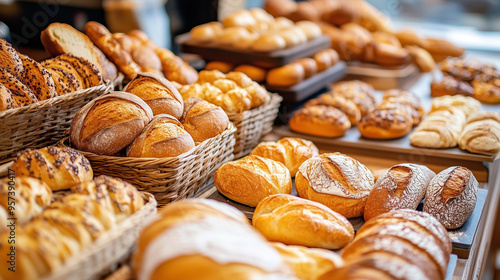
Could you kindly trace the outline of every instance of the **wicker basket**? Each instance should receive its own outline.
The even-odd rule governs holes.
[[[80,151],[90,162],[94,172],[95,176],[102,175],[106,175],[120,178],[135,185],[139,190],[148,192],[153,194],[158,202],[158,205],[161,206],[173,201],[185,198],[192,197],[197,190],[201,187],[209,184],[216,170],[224,163],[233,159],[233,150],[235,142],[234,134],[236,130],[235,126],[230,122],[230,126],[221,134],[210,139],[206,140],[198,145],[192,150],[177,157],[163,158],[139,158],[110,156],[98,155],[84,151]],[[68,146],[70,141],[66,138],[60,142],[60,146]]]
[[[274,121],[278,114],[280,104],[283,98],[277,94],[271,94],[271,98],[269,102],[257,108],[237,114],[233,113],[228,114],[230,120],[233,122],[237,129],[235,136],[236,142],[234,149],[234,157],[239,158],[249,154],[254,147],[259,143],[261,137],[270,132],[271,132]]]
[[[67,279],[78,280],[96,279],[97,277],[114,270],[116,265],[128,257],[134,247],[140,232],[149,222],[155,215],[157,208],[157,204],[153,196],[148,193],[142,193],[143,198],[148,201],[141,209],[119,224],[113,229],[106,232],[102,235],[88,248],[82,252],[66,261],[63,266],[48,276],[41,279],[43,280]]]
[[[68,129],[73,118],[80,108],[93,99],[112,90],[113,85],[110,81],[106,84],[97,86],[45,100],[23,107],[0,112],[0,164],[7,162],[15,158],[18,152],[27,148],[41,148],[55,143],[63,137],[63,132]]]

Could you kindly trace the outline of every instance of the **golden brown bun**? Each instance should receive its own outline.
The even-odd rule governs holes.
[[[285,0],[266,0],[264,4],[264,9],[270,14],[274,17],[286,17],[297,9],[297,5],[298,4],[293,1]]]
[[[377,105],[377,109],[391,109],[398,108],[402,106],[410,106],[411,116],[413,120],[413,127],[419,124],[422,118],[425,113],[425,111],[421,105],[420,99],[413,93],[409,91],[395,89],[385,91],[382,98],[382,102]]]
[[[97,55],[99,60],[99,64],[101,65],[102,71],[102,76],[104,80],[112,80],[116,79],[118,75],[118,71],[116,67],[112,62],[108,60],[104,54],[99,48],[94,45],[94,47],[93,45],[94,51]]]
[[[127,156],[132,157],[145,157],[152,158],[175,157],[189,151],[195,147],[195,144],[190,134],[186,131],[181,123],[175,118],[166,114],[158,114],[151,121],[137,137],[127,148]]]
[[[425,39],[421,37],[412,30],[408,29],[403,29],[393,33],[397,38],[403,47],[404,46],[416,46],[421,48],[425,48],[425,46],[427,43]]]
[[[459,47],[446,40],[431,38],[427,38],[424,47],[427,51],[431,54],[435,61],[439,62],[450,56],[455,57],[459,57],[463,55],[465,49]]]
[[[230,72],[225,75],[225,79],[231,80],[232,81],[236,83],[236,85],[242,88],[245,88],[253,85],[253,81],[247,76],[243,73],[237,72]]]
[[[337,57],[337,61],[334,61],[334,56],[332,56],[332,54],[329,50],[326,50],[316,53],[313,57],[317,64],[317,72],[321,72],[329,68],[335,64],[338,60],[338,55]]]
[[[314,280],[326,272],[338,267],[342,267],[344,263],[341,257],[337,254],[329,250],[304,247],[303,246],[287,245],[275,242],[271,242],[271,244],[281,255],[287,264],[291,267],[298,278],[302,280]]]
[[[181,96],[177,89],[173,86],[171,82],[156,74],[152,73],[140,73],[131,81],[127,85],[122,91],[133,93],[132,94],[136,95],[146,102],[150,107],[154,115],[161,114],[168,114],[178,119],[180,119],[182,115],[184,107],[183,106],[183,101]]]
[[[357,106],[361,113],[361,116],[367,115],[367,114],[375,109],[375,103],[374,90],[371,85],[361,81],[354,80],[352,81],[345,81],[334,84],[332,91],[331,90],[332,95],[340,95],[344,97],[353,101]]]
[[[51,74],[39,63],[32,59],[27,56],[20,54],[20,57],[23,63],[24,73],[24,79],[25,83],[32,91],[36,95],[39,100],[44,100],[52,98],[57,96],[57,93],[55,84]]]
[[[397,38],[397,37],[389,33],[377,31],[376,32],[372,32],[371,35],[373,39],[376,43],[382,43],[394,46],[398,48],[402,48],[402,46],[400,42]]]
[[[312,3],[308,2],[298,2],[295,11],[294,11],[288,15],[286,17],[296,22],[301,21],[307,20],[308,21],[316,21],[320,20],[321,15],[319,11],[316,10],[314,5]]]
[[[20,155],[13,164],[12,169],[16,171],[16,176],[29,176],[40,179],[44,182],[53,190],[59,190],[66,189],[93,178],[93,172],[89,162],[84,156],[75,150],[68,148],[61,148],[54,146],[50,146],[37,150],[28,150]]]
[[[0,68],[0,83],[12,93],[14,103],[16,104],[16,107],[21,107],[29,105],[38,101],[38,99],[34,93],[22,82],[22,80],[17,78],[15,74],[11,73],[7,68]],[[9,108],[9,105],[5,106]]]
[[[290,86],[294,85],[303,81],[305,77],[305,73],[304,68],[300,63],[296,62],[295,63],[291,63],[284,66],[272,69],[268,71],[266,82],[268,85],[275,86]]]
[[[218,36],[222,33],[223,29],[223,27],[221,23],[217,22],[210,22],[205,24],[199,25],[190,30],[190,34],[192,39],[196,41],[203,42],[208,42],[216,40]]]
[[[364,224],[358,231],[355,240],[343,251],[342,255],[348,266],[352,265],[363,264],[384,272],[393,277],[406,275],[404,279],[415,277],[419,279],[441,279],[445,277],[451,250],[451,242],[446,230],[437,220],[427,213],[408,209],[400,209],[391,211],[380,215]]]
[[[273,34],[267,33],[269,34],[263,34],[261,35],[253,42],[252,47],[253,50],[259,52],[268,52],[276,50],[285,48],[286,46],[286,41],[282,37],[277,34]]]
[[[472,114],[468,117],[467,122],[459,138],[459,147],[464,150],[475,153],[497,153],[500,149],[500,131],[500,113],[496,112],[489,112],[481,111]]]
[[[72,64],[65,61],[54,58],[53,59],[49,59],[42,62],[42,66],[46,68],[56,79],[54,80],[56,84],[56,89],[59,95],[65,94],[73,92],[80,90],[84,88],[85,79],[81,76],[76,68]]]
[[[364,220],[367,221],[380,214],[399,209],[410,209],[415,210],[424,197],[427,186],[431,180],[436,174],[426,166],[422,165],[408,163],[404,163],[393,166],[377,180],[373,189],[368,196],[364,212]]]
[[[418,66],[421,72],[429,72],[433,71],[436,67],[436,66],[435,62],[430,53],[426,50],[422,48],[415,46],[408,46],[406,47],[405,47],[409,52],[413,62]]]
[[[300,167],[295,180],[296,189],[300,197],[321,203],[325,205],[334,211],[348,218],[358,217],[362,215],[364,210],[367,198],[374,185],[374,180],[373,176],[368,168],[356,160],[340,153],[327,153],[312,158],[303,163]]]
[[[130,144],[141,132],[153,117],[153,113],[150,107],[140,98],[132,94],[124,92],[113,92],[95,99],[84,106],[75,116],[72,121],[70,129],[70,139],[73,145],[78,149],[87,151],[98,154],[113,155],[120,151]]]
[[[314,75],[318,72],[318,66],[315,60],[311,58],[304,58],[297,61],[297,62],[301,64],[304,69],[304,78],[306,78],[306,79]]]
[[[311,141],[299,138],[286,137],[281,139],[276,142],[261,142],[252,150],[251,155],[256,155],[278,161],[284,164],[288,169],[292,177],[295,177],[299,167],[303,162],[312,157],[318,155],[318,148]]]
[[[256,82],[252,81],[252,79],[243,73],[234,71],[226,74],[225,77],[228,80],[230,80],[236,83],[236,85],[246,91],[249,96],[251,100],[250,109],[255,108],[267,103],[270,99],[270,96],[266,89],[260,85]],[[217,85],[218,81],[213,84]]]
[[[212,62],[208,62],[205,67],[205,70],[218,70],[222,72],[223,73],[227,73],[231,71],[234,67],[234,65],[232,64],[220,61],[210,61]]]
[[[59,61],[64,63],[66,67],[72,67],[76,72],[74,76],[82,80],[81,84],[83,88],[88,88],[102,84],[103,79],[100,71],[95,65],[83,58],[74,56],[70,54],[63,54],[44,62],[51,61]]]
[[[229,119],[226,113],[221,108],[201,99],[194,97],[190,97],[184,101],[184,112],[181,120],[185,130],[191,135],[195,143],[199,143],[216,136],[225,131],[229,124]]]
[[[131,56],[134,62],[138,64],[141,69],[141,72],[147,72],[154,73],[159,75],[163,75],[162,70],[162,63],[160,59],[156,53],[153,49],[144,45],[136,47],[131,51]]]
[[[198,78],[198,74],[196,70],[184,61],[179,57],[175,56],[170,56],[169,50],[158,48],[156,51],[161,60],[163,72],[166,78],[170,81],[174,81],[184,85],[194,83]]]
[[[41,41],[48,53],[54,57],[63,54],[71,54],[78,57],[82,57],[96,66],[100,72],[103,72],[99,57],[94,49],[94,45],[90,39],[84,34],[80,32],[68,24],[55,22],[50,24],[46,29],[41,32]]]
[[[253,215],[252,222],[255,228],[261,232],[269,241],[275,241],[287,244],[330,249],[337,249],[342,248],[352,241],[354,237],[354,230],[352,226],[346,218],[330,209],[322,204],[293,196],[285,194],[276,194],[267,197],[260,201],[255,210]]]
[[[374,57],[373,61],[378,64],[382,65],[393,66],[404,65],[410,62],[411,57],[407,49],[401,48],[396,47],[396,46],[383,43],[376,43],[374,50]]]
[[[14,76],[22,81],[23,77],[24,69],[22,61],[17,51],[12,47],[10,43],[0,38],[0,64],[7,72],[11,72]]]
[[[316,20],[310,20],[306,19],[301,21],[296,22],[295,26],[302,30],[306,36],[308,40],[310,40],[318,37],[322,35],[322,33],[320,27],[314,22],[312,22]],[[298,5],[302,4],[304,3],[298,3],[300,4]]]
[[[227,112],[241,113],[246,110],[249,110],[252,102],[251,97],[246,90],[238,87],[234,81],[225,79],[221,79],[216,81],[214,85],[207,82],[200,83],[184,86],[179,90],[184,99],[191,97],[197,97],[209,101],[209,102],[222,108]],[[225,89],[226,91],[221,90],[221,88]]]
[[[334,95],[330,93],[325,93],[309,101],[305,105],[305,107],[320,105],[330,106],[338,109],[345,113],[349,120],[352,126],[357,124],[361,118],[361,113],[357,106],[351,99],[347,99],[340,95]]]
[[[111,34],[107,28],[101,24],[93,21],[91,21],[86,23],[85,29],[85,33],[96,46],[105,54],[108,59],[110,59],[127,78],[132,79],[141,71],[140,67],[133,60],[130,53],[126,52],[114,38],[112,38]]]
[[[2,111],[10,109],[17,108],[18,106],[14,98],[12,91],[0,83],[0,111]]]
[[[215,172],[214,179],[214,183],[220,193],[229,198],[237,202],[254,207],[263,199],[268,195],[281,193],[290,194],[292,186],[290,172],[283,163],[258,156],[251,155],[243,158],[237,161],[232,161],[224,164]]]
[[[474,94],[474,90],[472,86],[468,83],[457,80],[450,76],[444,76],[442,80],[438,81],[433,81],[431,84],[431,96],[436,97],[448,95],[453,95],[458,94],[466,96],[471,96]]]
[[[373,139],[393,139],[402,137],[410,133],[413,126],[413,121],[410,110],[400,109],[377,109],[362,118],[358,125],[358,129],[363,137]]]
[[[303,108],[295,112],[289,123],[290,129],[294,131],[306,134],[328,137],[339,137],[344,135],[347,130],[351,127],[349,120],[343,112],[336,108],[323,105],[316,105]]]
[[[266,75],[267,75],[267,71],[261,68],[250,65],[240,65],[234,68],[235,73],[236,72],[241,72],[248,76],[251,79],[256,82],[260,83],[264,81],[265,81]]]
[[[49,186],[42,181],[35,178],[19,175],[18,175],[12,180],[6,177],[0,180],[0,193],[5,199],[0,200],[0,207],[4,209],[4,213],[9,217],[15,217],[19,223],[25,223],[41,213],[50,204],[52,196],[52,191]],[[8,199],[10,190],[17,192],[15,199],[15,210],[10,212],[8,203],[14,201],[14,200]],[[11,181],[15,183],[15,185],[8,185]],[[16,214],[11,216],[9,213]],[[7,226],[7,223],[2,226]]]
[[[478,183],[472,172],[467,168],[459,166],[453,166],[442,171],[431,180],[427,188],[423,210],[437,218],[443,225],[446,229],[456,229],[462,226],[470,216],[474,210],[476,204]]]

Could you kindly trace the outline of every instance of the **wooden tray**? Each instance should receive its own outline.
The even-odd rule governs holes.
[[[272,86],[264,84],[264,86],[268,91],[277,93],[283,97],[283,102],[287,103],[291,103],[300,102],[308,98],[315,93],[322,89],[326,87],[330,84],[340,79],[345,76],[346,70],[346,64],[344,61],[340,61],[335,65],[324,71],[310,77],[295,85],[286,87],[280,86]]]
[[[481,189],[478,190],[477,202],[476,206],[472,214],[466,222],[461,228],[454,230],[450,230],[448,231],[453,247],[452,253],[457,255],[460,258],[468,258],[472,244],[474,241],[479,222],[482,214],[488,191],[487,189]],[[235,202],[227,198],[218,192],[214,186],[213,193],[207,198],[223,202],[235,207],[241,211],[250,219],[252,219],[255,208]],[[361,217],[347,219],[353,226],[354,230],[357,231],[364,223],[364,219]],[[298,195],[295,189],[295,184],[293,184],[292,195],[298,196]],[[423,203],[416,209],[421,211]]]
[[[181,35],[177,36],[176,40],[180,45],[180,51],[184,53],[192,53],[200,55],[204,60],[211,60],[222,61],[235,64],[249,64],[264,68],[276,68],[292,62],[298,59],[312,56],[319,51],[330,48],[331,44],[330,38],[326,36],[321,36],[305,43],[300,45],[285,49],[277,50],[269,52],[258,52],[247,49],[237,49],[231,46],[220,45],[212,42],[206,43],[202,43],[192,40],[189,32]]]

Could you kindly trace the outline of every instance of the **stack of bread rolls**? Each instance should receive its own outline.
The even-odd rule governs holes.
[[[135,187],[127,183],[117,179],[101,176],[92,181],[87,181],[72,189],[71,193],[53,202],[42,212],[30,221],[16,227],[16,264],[15,279],[36,279],[46,276],[61,267],[69,259],[90,247],[95,240],[105,232],[113,228],[119,223],[143,207],[144,203],[143,199]],[[8,257],[7,252],[11,245],[7,245],[9,231],[1,231],[0,247],[2,252],[0,268],[0,276],[4,279],[11,279],[13,272],[8,270]],[[32,199],[43,198],[35,195]]]
[[[261,86],[256,82],[252,81],[248,76],[240,72],[230,72],[225,74],[218,70],[204,70],[199,73],[198,80],[193,84],[180,87],[179,91],[184,99],[191,97],[195,97],[203,99],[222,108],[229,113],[238,113],[258,107],[266,103],[270,100],[270,94]]]
[[[29,105],[33,103],[102,84],[102,77],[99,68],[86,59],[69,55],[61,55],[52,59],[46,60],[40,63],[18,52],[6,41],[0,39],[0,61],[2,65],[0,68],[0,111],[17,108]]]
[[[445,96],[434,98],[432,104],[431,109],[428,115],[416,128],[411,134],[409,138],[411,145],[419,147],[434,148],[448,148],[457,146],[459,138],[465,124],[468,115],[480,109],[480,103],[476,100],[470,97],[466,97],[459,95],[453,96]]]
[[[243,213],[228,205],[210,200],[191,199],[170,204],[160,210],[154,222],[145,228],[139,236],[137,249],[133,256],[133,262],[136,279],[141,280],[164,279],[277,279],[295,279],[292,271],[283,258],[257,231],[252,228]]]
[[[467,96],[471,96],[484,103],[488,103],[495,104],[500,103],[500,72],[494,66],[476,61],[471,59],[453,58],[449,58],[441,63],[440,69],[444,76],[443,80],[437,81],[433,81],[431,85],[431,96],[437,96],[461,94]]]
[[[458,140],[459,147],[464,150],[475,153],[484,153],[489,154],[498,152],[500,149],[500,113],[496,112],[487,112],[481,111],[470,114]]]
[[[285,18],[281,17],[275,18],[259,7],[248,10],[240,10],[230,15],[223,19],[222,23],[216,22],[211,22],[197,26],[190,31],[192,40],[202,43],[210,43],[223,46],[230,46],[239,49],[251,49],[258,52],[267,52],[291,47],[305,43],[308,41],[321,36],[321,30],[318,25],[310,21],[303,21],[295,23]]]

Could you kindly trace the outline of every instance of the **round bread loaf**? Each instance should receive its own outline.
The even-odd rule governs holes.
[[[284,164],[288,169],[292,177],[295,177],[299,167],[303,162],[310,158],[318,155],[318,148],[311,141],[299,138],[286,137],[274,142],[261,142],[252,150],[251,155],[256,155],[278,161]]]
[[[300,167],[295,180],[296,189],[300,197],[321,203],[325,205],[334,211],[348,218],[358,217],[362,215],[364,210],[367,198],[374,185],[374,179],[372,174],[368,168],[356,160],[348,156],[338,153],[326,153],[312,158],[304,162]]]
[[[127,148],[127,156],[132,157],[145,157],[154,158],[175,157],[187,152],[194,148],[195,144],[190,134],[186,131],[181,123],[175,118],[166,114],[159,114],[153,118],[149,124],[144,129],[141,133]]]
[[[350,243],[354,237],[354,230],[352,226],[346,218],[330,209],[322,204],[312,201],[285,194],[277,194],[268,196],[259,202],[253,214],[252,223],[268,240],[280,242],[287,244],[330,249],[338,249],[343,247]]]
[[[408,134],[411,130],[413,126],[413,120],[411,114],[410,108],[405,109],[402,105],[401,108],[391,109],[383,110],[385,109],[378,109],[371,112],[363,117],[358,125],[358,129],[363,137],[373,139],[393,139],[402,137]]]
[[[393,166],[382,175],[376,182],[374,187],[368,196],[364,212],[364,220],[367,221],[380,214],[399,209],[410,209],[415,210],[424,197],[428,185],[430,181],[436,174],[426,166],[409,163],[404,163]]]
[[[292,189],[292,183],[290,173],[283,163],[273,160],[254,155],[250,155],[239,160],[229,162],[224,164],[215,172],[214,179],[214,184],[220,193],[229,198],[237,202],[254,207],[263,199],[269,195],[274,194],[290,194]]]
[[[163,114],[168,114],[180,120],[184,109],[182,97],[176,88],[166,79],[154,73],[139,73],[133,80],[129,82],[123,90],[138,96],[149,105],[154,115]]]
[[[201,99],[194,97],[190,97],[184,101],[184,112],[182,118],[182,123],[185,129],[192,137],[195,143],[199,143],[216,136],[225,131],[229,124],[229,119],[226,113],[221,108]]]
[[[306,79],[314,75],[318,72],[318,66],[316,62],[313,58],[304,58],[297,61],[297,62],[301,64],[304,69],[304,78]]]
[[[73,145],[78,149],[98,154],[109,155],[114,155],[129,145],[141,132],[153,117],[153,113],[150,107],[141,99],[135,95],[124,92],[114,92],[101,96],[88,103],[77,113],[72,121],[70,129],[70,139]]]
[[[339,137],[344,135],[347,130],[351,127],[349,120],[343,112],[333,107],[322,105],[317,105],[311,106],[296,111],[289,122],[290,129],[294,131],[306,134],[328,137]]]
[[[477,200],[478,182],[470,170],[464,167],[458,166],[454,166],[446,169],[435,176],[430,182],[426,192],[423,210],[437,218],[447,229],[455,229],[461,227],[473,213]]]
[[[271,86],[291,86],[301,82],[305,78],[305,74],[304,67],[300,63],[296,62],[295,63],[291,63],[281,67],[276,68],[269,70],[266,79],[266,83]]]
[[[308,107],[317,105],[321,105],[330,106],[338,109],[342,111],[348,118],[352,126],[357,124],[361,118],[361,113],[359,109],[353,101],[344,97],[340,95],[334,95],[330,93],[325,93],[309,101],[305,105],[305,107]]]
[[[334,65],[334,63],[333,58],[331,54],[325,50],[326,51],[321,51],[315,54],[313,57],[317,64],[317,71],[320,72],[324,71]]]
[[[251,47],[254,51],[261,52],[268,52],[285,48],[286,47],[286,43],[285,39],[280,36],[276,34],[263,34],[258,37],[253,43]]]
[[[93,176],[93,171],[88,160],[81,154],[75,150],[68,148],[61,148],[54,146],[50,146],[37,150],[28,150],[19,155],[12,167],[17,176],[28,176],[40,179],[45,183],[53,190],[58,190],[67,189],[88,180],[92,180]]]

